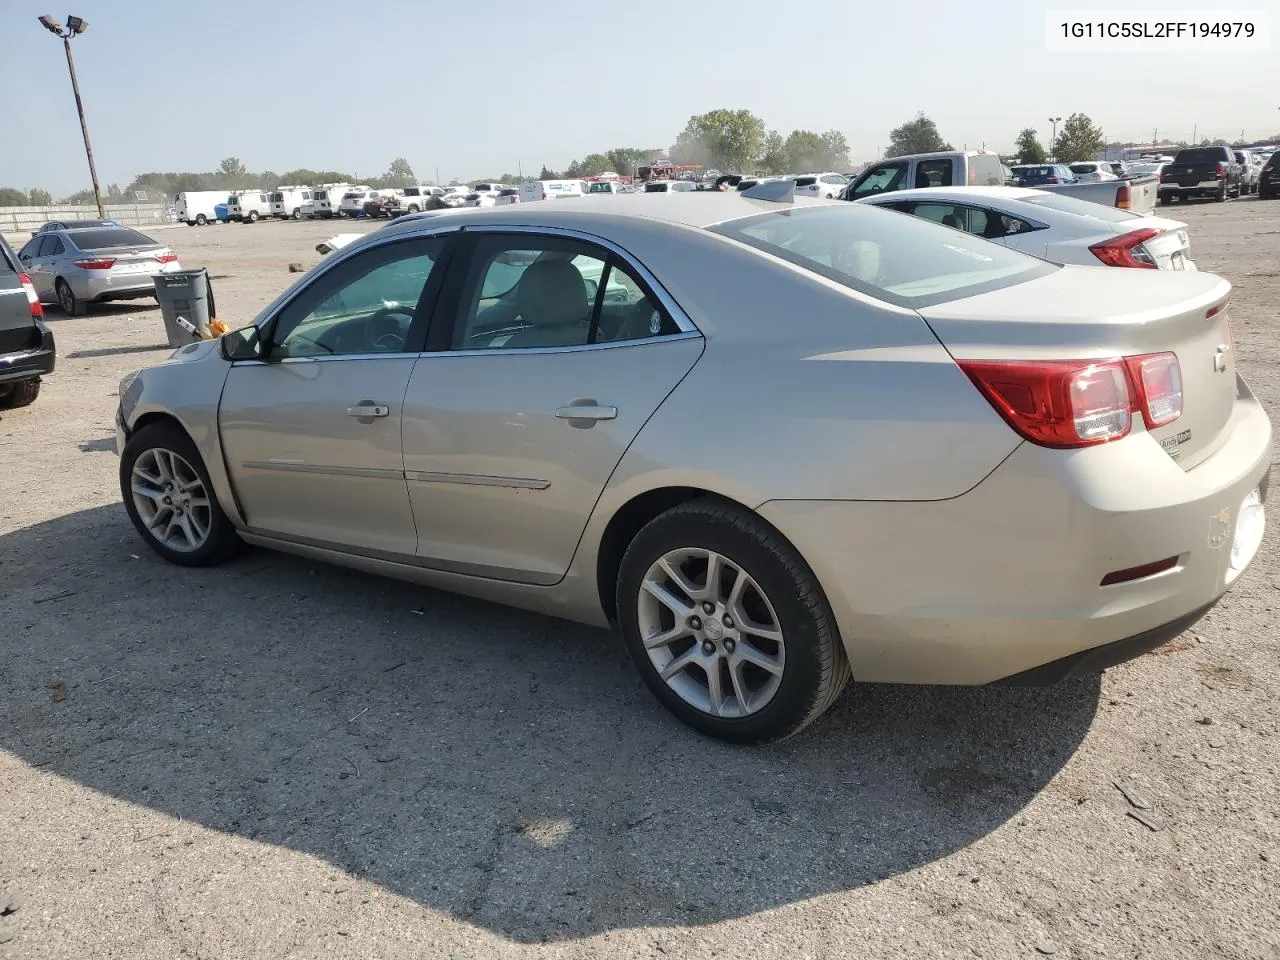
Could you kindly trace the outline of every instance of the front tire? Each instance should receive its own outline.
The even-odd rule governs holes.
[[[257,211],[250,211],[246,218],[245,217],[245,222],[252,223],[256,223],[259,218]]]
[[[292,219],[297,220],[302,219],[300,208],[295,208],[292,215]]]
[[[123,501],[131,521],[144,541],[161,557],[174,564],[197,567],[217,565],[231,558],[243,547],[243,543],[218,503],[206,468],[195,444],[182,429],[173,423],[161,422],[142,427],[127,441],[120,461],[119,476]]]
[[[200,214],[196,216],[194,223],[198,226],[202,226],[206,225],[208,221],[205,215]]]
[[[13,409],[24,407],[33,403],[39,395],[41,383],[40,379],[32,379],[13,383],[9,392],[0,397],[0,408]]]
[[[642,679],[659,700],[683,722],[705,734],[736,743],[755,743],[790,738],[819,717],[835,702],[851,676],[831,610],[814,575],[796,549],[751,511],[711,499],[698,499],[678,506],[656,517],[638,533],[624,554],[617,583],[617,611],[623,639]]]

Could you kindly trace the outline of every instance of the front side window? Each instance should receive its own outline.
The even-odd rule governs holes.
[[[272,358],[318,357],[402,352],[419,311],[429,309],[423,295],[444,250],[446,239],[433,237],[380,246],[364,252],[336,266],[307,287],[279,313],[272,333]]]
[[[900,190],[906,187],[907,162],[896,162],[883,164],[873,168],[864,177],[853,189],[852,200],[884,192]]]
[[[483,236],[476,240],[464,285],[452,342],[453,350],[511,350],[580,346],[674,334],[678,328],[633,271],[608,251],[578,240],[524,236]]]
[[[819,207],[771,212],[724,223],[710,228],[715,233],[743,243],[877,299],[913,309],[1014,285],[1052,272],[1060,268],[1017,251],[928,222],[915,215],[906,217],[865,205],[852,207]]]

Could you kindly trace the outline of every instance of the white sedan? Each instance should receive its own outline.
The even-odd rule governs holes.
[[[864,198],[857,203],[886,207],[941,223],[1050,261],[1063,264],[1183,270],[1194,270],[1186,224],[1172,219],[1136,215],[1127,211],[1050,192],[1026,188],[1000,187],[954,187],[906,190]]]

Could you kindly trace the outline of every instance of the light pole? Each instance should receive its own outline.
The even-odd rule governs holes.
[[[38,18],[40,23],[48,30],[63,40],[69,70],[77,109],[80,121],[91,176],[95,199],[100,219],[105,219],[105,212],[102,200],[81,97],[74,65],[70,42],[71,38],[84,32],[88,23],[79,17],[69,15],[65,28],[58,24],[51,16],[46,15]]]
[[[1063,119],[1060,117],[1048,117],[1051,127],[1051,142],[1050,146],[1051,160],[1056,162],[1056,126]]]

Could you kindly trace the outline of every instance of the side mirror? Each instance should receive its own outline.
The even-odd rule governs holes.
[[[256,326],[248,326],[225,334],[220,340],[220,350],[224,359],[231,362],[246,360],[264,360],[268,351],[268,345],[264,340]]]

